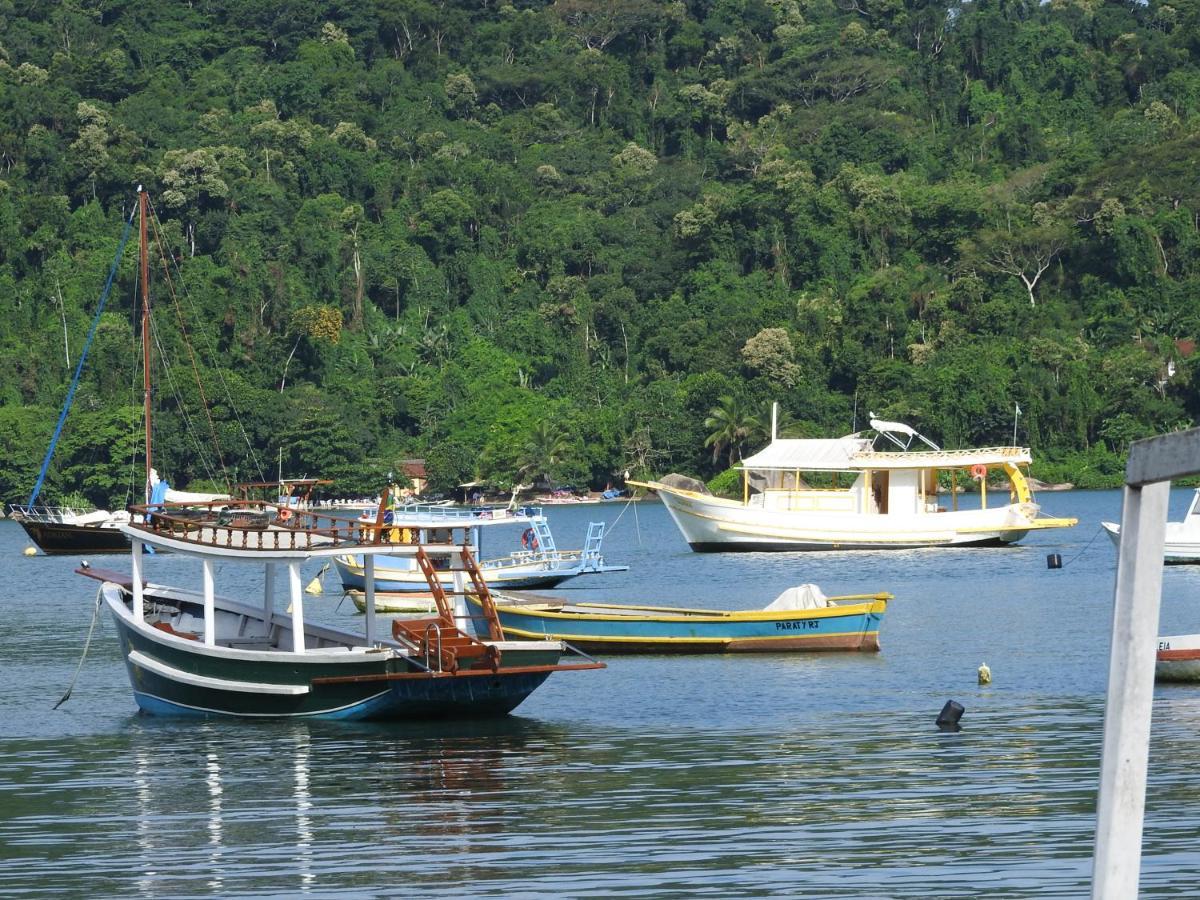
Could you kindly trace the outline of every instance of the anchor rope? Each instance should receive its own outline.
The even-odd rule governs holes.
[[[75,672],[65,693],[52,708],[52,711],[57,709],[69,699],[80,673],[88,652],[98,618],[102,598],[103,586],[97,592],[96,599],[94,605],[93,614],[82,653]]]
[[[1076,560],[1087,550],[1100,534],[1104,532],[1103,526],[1099,526],[1096,532],[1088,542],[1069,560],[1063,563],[1063,568]]]

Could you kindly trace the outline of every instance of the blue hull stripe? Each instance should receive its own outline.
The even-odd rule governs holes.
[[[813,637],[878,631],[882,616],[877,613],[860,613],[849,615],[750,621],[729,620],[706,622],[637,620],[623,621],[615,617],[601,619],[567,616],[552,618],[528,614],[516,614],[500,609],[502,627],[540,634],[631,640],[733,640]]]

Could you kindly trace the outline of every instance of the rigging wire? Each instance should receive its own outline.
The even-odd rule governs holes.
[[[134,214],[131,212],[112,264],[95,314],[54,432],[45,456],[36,482],[30,497],[28,505],[32,507],[38,497],[76,392],[87,356],[94,337],[117,270],[132,229]]]
[[[221,480],[212,466],[196,433],[199,429],[194,425],[192,416],[172,375],[168,357],[160,336],[156,321],[152,312],[150,318],[152,338],[163,363],[163,368],[172,396],[175,400],[180,416],[184,423],[184,430],[194,447],[198,460],[209,478],[215,482]]]
[[[201,404],[207,420],[217,456],[217,461],[228,493],[232,491],[219,438],[200,376],[196,356],[185,325],[174,285],[164,251],[162,238],[152,208],[151,220],[165,280],[174,304],[176,319],[182,339],[188,353]]]
[[[207,350],[217,376],[225,393],[225,397],[246,445],[250,459],[261,481],[267,481],[260,459],[244,425],[221,366],[215,365],[218,355],[209,335],[202,331],[208,344]],[[202,319],[174,256],[167,255],[167,260],[178,275],[184,299],[188,304],[194,320],[198,321]],[[157,214],[151,203],[152,221],[158,222]],[[178,306],[178,299],[172,287],[172,295]]]

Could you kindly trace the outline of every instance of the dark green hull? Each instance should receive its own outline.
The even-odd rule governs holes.
[[[556,665],[561,654],[556,650],[504,651],[499,672],[445,674],[427,672],[413,660],[388,654],[345,653],[344,658],[329,660],[329,654],[300,655],[277,651],[245,653],[200,645],[182,647],[179,638],[159,637],[148,628],[140,629],[112,608],[136,702],[144,712],[159,715],[211,717],[295,717],[357,720],[380,719],[436,719],[502,716],[516,707],[549,676],[549,671],[519,671]]]

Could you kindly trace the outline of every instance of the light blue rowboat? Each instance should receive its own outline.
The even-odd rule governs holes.
[[[552,598],[493,593],[501,625],[507,638],[563,640],[588,653],[674,653],[808,651],[877,651],[880,647],[878,633],[891,594],[885,593],[825,597],[815,585],[804,585],[787,590],[764,610],[729,611],[586,602],[572,603]]]

